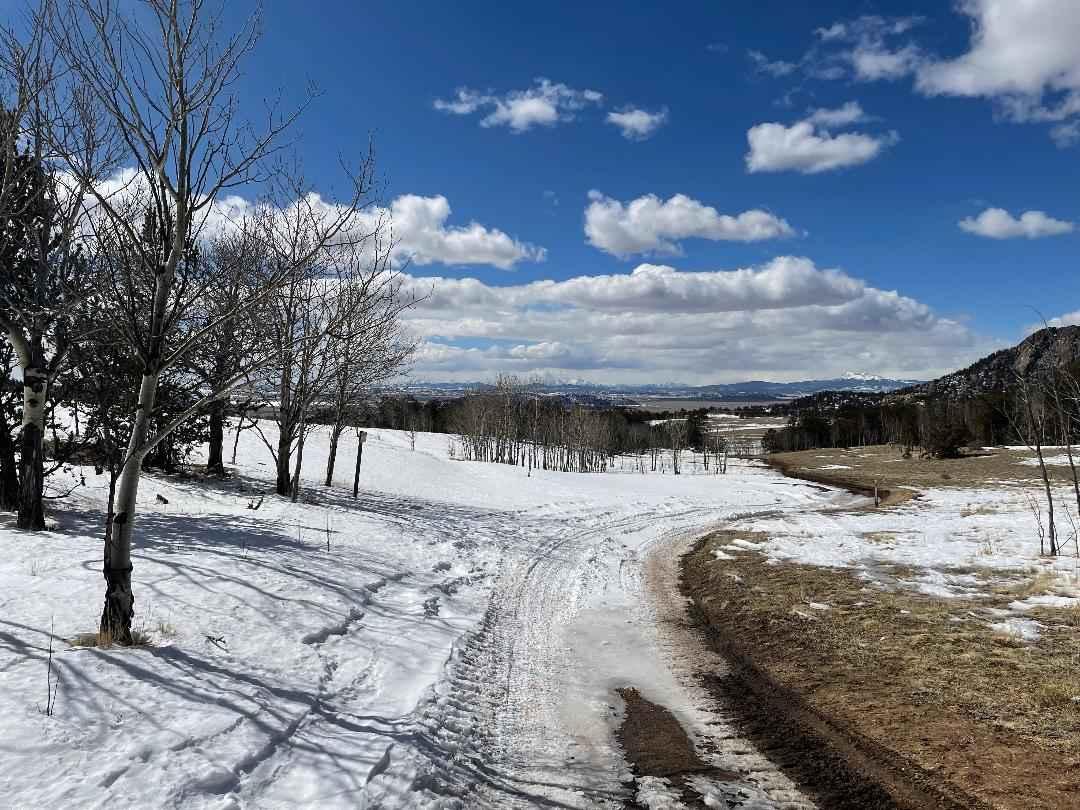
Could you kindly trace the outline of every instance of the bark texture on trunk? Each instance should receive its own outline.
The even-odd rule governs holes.
[[[216,400],[209,405],[209,435],[208,458],[206,466],[207,473],[222,477],[226,476],[223,458],[223,449],[225,429],[225,416],[226,404],[224,400]]]
[[[336,462],[336,458],[340,437],[343,431],[342,427],[334,426],[331,431],[329,451],[325,482],[326,487],[332,487],[334,469]]]
[[[291,467],[291,441],[283,430],[278,442],[276,472],[276,493],[281,496],[289,496],[291,489],[292,472]]]
[[[131,628],[134,612],[134,599],[131,586],[131,549],[138,491],[141,476],[142,450],[149,432],[151,414],[155,403],[159,372],[145,372],[141,381],[138,407],[128,447],[126,462],[121,473],[117,489],[115,512],[108,530],[104,553],[103,574],[106,581],[106,595],[101,620],[101,633],[116,643],[124,645],[132,643]]]
[[[353,492],[353,498],[356,499],[358,497],[360,470],[362,459],[362,453],[365,436],[358,436],[356,461],[354,473]]]
[[[290,496],[292,502],[297,503],[301,486],[301,477],[302,465],[306,435],[306,426],[301,424],[296,456],[295,469],[292,481]]]
[[[43,502],[44,472],[44,435],[45,407],[48,388],[47,374],[39,367],[31,367],[23,370],[23,415],[20,445],[19,477],[20,487],[17,526],[24,530],[41,530],[45,528],[45,520]]]

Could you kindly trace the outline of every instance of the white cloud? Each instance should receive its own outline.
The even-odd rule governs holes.
[[[1080,4],[1073,0],[957,0],[956,9],[971,20],[971,36],[965,51],[951,59],[932,55],[914,42],[896,40],[920,24],[920,18],[891,18],[867,16],[816,30],[820,46],[803,58],[805,63],[821,65],[846,64],[854,78],[867,81],[892,80],[914,75],[916,89],[924,95],[990,98],[1004,117],[1017,122],[1057,122],[1050,135],[1059,146],[1068,146],[1080,140],[1073,125],[1080,119],[1080,25]]]
[[[858,299],[865,294],[865,284],[837,270],[819,269],[807,258],[782,256],[758,267],[724,271],[684,272],[669,266],[642,263],[628,274],[581,276],[561,281],[538,281],[516,286],[489,286],[475,279],[437,279],[439,294],[421,305],[427,309],[449,309],[472,315],[516,308],[534,308],[542,305],[610,312],[711,313],[841,304]]]
[[[811,49],[803,58],[808,74],[815,78],[833,80],[851,77],[859,81],[894,80],[915,72],[925,59],[922,51],[913,43],[897,44],[896,38],[907,34],[923,22],[923,18],[917,16],[899,17],[886,17],[875,15],[865,15],[854,19],[837,22],[814,31],[820,46]]]
[[[1002,208],[988,208],[974,218],[968,217],[958,223],[961,229],[971,234],[994,239],[1005,239],[1022,237],[1033,239],[1069,233],[1075,231],[1075,225],[1071,222],[1055,219],[1041,211],[1033,210],[1022,213],[1018,219]]]
[[[629,140],[644,140],[650,137],[659,128],[667,122],[668,116],[668,110],[663,108],[656,112],[650,112],[640,108],[628,107],[621,110],[609,112],[606,117],[606,121],[618,127],[622,135]]]
[[[454,115],[470,115],[479,111],[488,111],[479,123],[485,127],[507,126],[516,133],[524,132],[536,126],[551,126],[574,119],[575,113],[590,105],[599,105],[603,100],[603,95],[595,90],[578,90],[561,83],[555,83],[545,78],[537,78],[533,86],[525,90],[510,91],[501,95],[460,87],[451,100],[436,99],[433,105],[435,109]]]
[[[746,53],[757,71],[774,77],[779,78],[789,75],[798,69],[799,65],[797,63],[780,60],[770,60],[762,51],[750,50]]]
[[[857,101],[849,101],[840,107],[832,109],[820,108],[811,111],[806,120],[824,129],[829,129],[851,125],[870,120]]]
[[[359,243],[368,235],[380,230],[384,239],[393,239],[395,258],[423,266],[435,263],[454,265],[486,265],[508,270],[523,261],[541,262],[546,259],[546,249],[517,239],[503,231],[474,221],[461,225],[448,224],[452,208],[444,195],[424,196],[405,194],[393,199],[388,206],[370,205],[354,215],[342,239]],[[204,210],[203,220],[197,224],[202,239],[234,227],[246,217],[265,210],[288,217],[291,205],[282,210],[267,209],[264,202],[254,202],[238,195],[227,195],[218,198]],[[118,171],[97,185],[99,192],[117,206],[137,200],[138,194],[145,194],[146,176],[131,167]],[[336,220],[343,212],[336,203],[310,191],[305,197],[305,217],[309,214],[329,222]],[[97,209],[95,204],[87,202],[88,214]]]
[[[453,265],[489,265],[502,269],[509,269],[521,261],[543,261],[547,252],[542,248],[516,240],[501,230],[489,228],[475,222],[462,226],[446,226],[451,211],[448,200],[443,196],[425,197],[414,195],[402,195],[395,199],[390,206],[390,218],[395,238],[398,242],[397,251],[409,257],[414,264],[423,265],[438,262]]]
[[[874,159],[887,147],[898,142],[899,137],[895,131],[878,136],[858,132],[835,134],[815,126],[814,116],[789,126],[778,123],[762,123],[750,128],[747,133],[750,150],[746,156],[747,170],[752,173],[761,172],[797,171],[806,174],[814,174],[862,164]],[[850,117],[854,110],[846,106],[836,110],[817,111],[816,115],[837,118]]]
[[[452,265],[487,265],[508,271],[521,261],[542,262],[546,257],[546,249],[516,239],[498,229],[487,227],[474,221],[464,225],[447,225],[451,210],[447,198],[441,195],[428,197],[406,194],[395,198],[388,207],[371,206],[358,212],[341,238],[359,240],[381,228],[384,238],[393,237],[393,258],[421,266],[437,263]],[[206,223],[211,232],[237,221],[257,205],[238,197],[230,197],[216,203]],[[312,213],[329,221],[340,215],[337,205],[313,193],[307,198]]]
[[[1076,310],[1051,319],[1045,324],[1052,327],[1075,326],[1080,325],[1080,310]],[[1043,324],[1029,326],[1029,333],[1043,328]]]
[[[1080,5],[1073,0],[964,0],[958,8],[972,19],[973,29],[969,50],[957,58],[933,62],[923,67],[919,72],[918,87],[926,93],[965,96],[1027,96],[1037,99],[1047,92],[1080,90]]]
[[[856,78],[866,81],[887,80],[895,80],[914,73],[922,63],[924,58],[922,52],[915,46],[910,44],[898,49],[891,49],[880,43],[869,42],[858,45],[848,55],[851,62]]]
[[[601,250],[623,258],[634,254],[655,253],[677,255],[681,253],[680,240],[694,238],[722,241],[751,242],[794,235],[794,231],[787,222],[768,212],[756,209],[743,212],[734,216],[721,214],[714,208],[682,194],[677,194],[665,201],[652,194],[642,196],[626,203],[608,197],[597,191],[589,193],[590,202],[585,210],[585,231],[588,242]]]
[[[893,291],[876,289],[842,271],[818,268],[807,258],[781,257],[756,267],[710,272],[685,272],[666,265],[641,264],[630,273],[494,286],[472,279],[409,279],[418,291],[435,291],[408,315],[411,330],[426,339],[415,369],[416,377],[432,379],[472,379],[492,377],[497,372],[585,377],[603,382],[667,379],[705,382],[766,377],[794,379],[837,375],[855,364],[883,373],[913,377],[931,376],[962,366],[998,346],[973,335],[965,325],[938,315],[924,304]]]

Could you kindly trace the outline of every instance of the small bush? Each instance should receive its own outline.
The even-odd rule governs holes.
[[[972,435],[967,426],[961,423],[937,423],[930,427],[925,443],[925,450],[927,455],[936,459],[954,459],[961,457],[961,448],[967,445],[972,439]]]

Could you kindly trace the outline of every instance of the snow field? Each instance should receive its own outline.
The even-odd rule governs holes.
[[[688,667],[656,629],[655,598],[641,574],[656,549],[671,559],[703,528],[750,510],[817,507],[832,497],[759,468],[734,466],[727,476],[566,474],[449,460],[446,435],[418,434],[415,452],[404,433],[371,430],[364,452],[361,498],[351,499],[354,438],[342,439],[334,490],[320,486],[329,442],[316,432],[305,447],[304,492],[297,505],[268,494],[258,511],[248,508],[272,487],[273,461],[256,434],[243,433],[233,479],[221,484],[146,475],[142,483],[133,563],[137,624],[151,644],[129,650],[73,648],[67,640],[96,628],[103,591],[100,564],[105,481],[88,468],[73,470],[88,484],[54,507],[55,530],[35,535],[17,533],[6,516],[0,534],[8,552],[0,562],[0,708],[6,717],[0,789],[13,806],[241,808],[330,807],[525,807],[553,799],[572,807],[618,807],[634,787],[612,736],[621,708],[612,688],[631,684],[678,715],[693,737],[717,740],[720,764],[744,763],[749,789],[782,806],[795,789],[730,729],[716,707],[704,708]],[[57,678],[55,714],[45,716],[47,685]]]

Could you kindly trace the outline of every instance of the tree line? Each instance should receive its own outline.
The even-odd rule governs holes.
[[[1080,557],[1080,527],[1073,525],[1070,539],[1064,540],[1044,448],[1061,448],[1066,460],[1077,513],[1080,517],[1080,477],[1076,447],[1080,439],[1080,364],[1070,358],[1059,358],[1033,374],[1013,373],[1007,389],[952,397],[922,393],[873,395],[829,392],[802,400],[792,406],[787,427],[768,431],[763,441],[767,452],[786,452],[812,449],[889,444],[898,446],[905,458],[917,452],[924,457],[944,459],[961,457],[965,448],[1021,444],[1036,455],[1046,511],[1032,500],[1042,553],[1061,554],[1068,542]],[[1065,517],[1073,522],[1073,514],[1065,509]]]
[[[674,412],[652,412],[626,407],[589,407],[540,390],[541,386],[504,374],[491,386],[457,398],[420,401],[406,395],[369,401],[363,420],[374,427],[448,434],[452,456],[463,460],[499,463],[563,472],[602,472],[610,469],[618,456],[636,456],[641,471],[681,473],[684,452],[699,454],[705,470],[724,470],[727,454],[750,452],[750,443],[711,425],[706,409]]]

